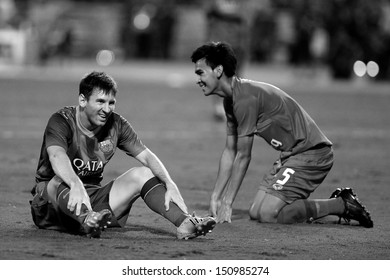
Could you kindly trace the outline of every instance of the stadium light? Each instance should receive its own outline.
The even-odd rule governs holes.
[[[101,50],[97,53],[96,60],[98,64],[98,65],[103,66],[108,66],[112,64],[114,62],[115,58],[114,52],[110,50]]]
[[[379,73],[379,66],[376,62],[372,61],[369,61],[367,64],[367,74],[371,77],[376,77]]]
[[[149,27],[151,19],[150,19],[149,15],[144,12],[140,12],[134,17],[133,21],[133,25],[134,25],[136,29],[141,30],[145,30]]]
[[[359,77],[363,77],[366,73],[367,72],[367,68],[365,63],[359,60],[356,60],[353,66],[353,70],[356,76],[357,75]]]

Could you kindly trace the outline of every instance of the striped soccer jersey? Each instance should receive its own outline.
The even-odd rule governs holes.
[[[105,125],[96,132],[85,129],[79,121],[79,112],[78,107],[72,106],[64,108],[53,114],[49,120],[45,130],[38,166],[36,173],[36,182],[48,181],[55,176],[55,174],[50,163],[47,151],[47,147],[55,145],[63,147],[68,155],[74,170],[84,184],[88,184],[99,185],[103,177],[103,171],[105,166],[113,156],[117,148],[122,150],[129,155],[135,157],[146,148],[128,121],[115,112],[111,114]]]

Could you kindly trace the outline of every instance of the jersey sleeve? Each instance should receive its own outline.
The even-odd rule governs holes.
[[[139,137],[131,125],[127,120],[122,117],[120,117],[120,124],[119,129],[120,127],[118,142],[118,148],[122,150],[127,154],[133,157],[137,156],[140,153],[146,149],[146,146],[144,145]]]
[[[46,144],[46,148],[52,146],[58,146],[63,147],[67,151],[69,142],[72,136],[72,132],[69,125],[63,116],[59,113],[54,113],[51,117],[48,122],[44,135]]]

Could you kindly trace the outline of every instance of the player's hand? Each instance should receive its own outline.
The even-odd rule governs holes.
[[[225,223],[223,222],[231,223],[232,210],[232,206],[229,204],[222,202],[218,210],[218,213],[216,219],[217,223]]]
[[[210,201],[209,214],[213,217],[217,217],[218,211],[219,207],[220,209],[221,201],[218,199],[213,199],[213,197]]]
[[[186,205],[176,185],[169,185],[169,187],[167,183],[167,190],[165,194],[165,203],[164,203],[166,211],[168,211],[170,202],[172,202],[176,204],[184,213],[188,214],[188,210]]]
[[[75,213],[78,217],[80,215],[81,211],[82,204],[84,204],[87,206],[88,210],[92,210],[89,197],[83,185],[79,186],[75,186],[70,189],[68,202],[67,207],[71,212],[76,211]]]

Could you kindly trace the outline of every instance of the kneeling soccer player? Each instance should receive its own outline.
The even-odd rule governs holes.
[[[280,155],[268,174],[263,179],[249,211],[250,218],[265,223],[278,223],[285,224],[312,221],[330,215],[335,215],[348,221],[352,219],[358,221],[363,227],[374,227],[369,213],[359,201],[351,188],[337,189],[328,199],[309,199],[310,194],[322,183],[333,165],[333,151],[332,144],[305,110],[290,95],[278,88],[267,83],[240,78],[236,74],[237,59],[231,46],[223,42],[211,42],[196,49],[190,58],[195,65],[195,73],[198,78],[197,82],[205,96],[215,95],[223,98],[227,127],[226,143],[220,160],[217,178],[210,202],[210,212],[220,223],[231,222],[232,206],[250,163],[254,136],[262,137],[272,148],[280,151]]]

